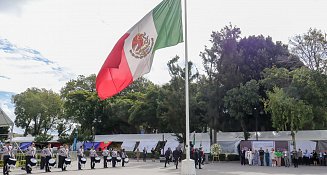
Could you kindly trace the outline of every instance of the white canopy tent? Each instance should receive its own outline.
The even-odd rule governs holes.
[[[8,137],[10,137],[10,141],[12,141],[13,135],[14,122],[8,117],[4,111],[0,108],[0,127],[4,127],[8,126],[11,127],[11,131],[12,132],[8,133]]]
[[[274,131],[266,131],[262,132],[258,132],[258,140],[264,140],[271,141],[269,140],[280,141],[290,141],[292,140],[291,133],[290,131],[282,131],[278,132]],[[304,140],[302,141],[311,140],[327,140],[327,130],[307,130],[303,131],[298,131],[295,136],[297,141],[299,141]],[[243,132],[219,132],[218,131],[217,136],[218,141],[239,141],[244,140],[244,136]],[[254,132],[250,132],[250,138],[247,140],[256,140],[256,133]]]
[[[136,145],[136,141],[124,141],[122,145],[120,146],[127,151],[134,151],[135,145]]]
[[[164,141],[166,142],[165,147],[165,149],[171,148],[172,149],[176,149],[174,148],[180,146],[180,143],[178,141],[176,136],[172,133],[162,133],[160,134],[127,134],[105,135],[96,135],[94,141],[97,142],[109,142],[107,141],[116,142],[123,142],[122,147],[126,149],[124,150],[129,150],[133,149],[136,142],[139,142],[138,148],[141,150],[145,147],[149,150],[156,146],[159,141]],[[210,137],[209,133],[195,133],[195,147],[200,148],[198,147],[202,146],[205,153],[209,153],[210,151]],[[190,134],[191,138],[193,138],[193,133]]]

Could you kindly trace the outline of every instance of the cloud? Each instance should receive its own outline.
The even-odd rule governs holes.
[[[22,12],[22,8],[24,4],[26,4],[27,1],[25,0],[0,0],[0,13],[6,13],[13,14],[19,16],[20,16]]]
[[[0,78],[9,79],[11,78],[9,77],[0,75]]]
[[[67,81],[75,77],[76,76],[66,68],[59,65],[55,62],[49,59],[44,57],[39,51],[29,48],[25,47],[20,47],[11,43],[11,42],[5,39],[0,39],[0,85],[1,83],[0,91],[9,91],[19,93],[25,90],[30,87],[36,87],[41,88],[52,89],[56,91],[59,91]]]

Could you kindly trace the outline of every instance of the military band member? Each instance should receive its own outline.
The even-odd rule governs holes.
[[[62,157],[63,161],[62,159],[63,162],[62,171],[66,171],[67,164],[66,166],[65,161],[65,159],[69,157],[69,146],[66,144],[64,147]]]
[[[49,143],[47,148],[45,150],[45,157],[46,155],[45,164],[45,172],[51,172],[50,169],[49,165],[49,161],[52,157],[52,151],[51,144]]]
[[[98,156],[96,152],[96,151],[92,145],[92,147],[90,151],[91,165],[91,169],[94,169],[95,167],[95,157],[97,157]]]
[[[33,159],[35,155],[35,145],[33,142],[28,148],[26,154],[25,158],[26,157],[25,171],[26,169],[27,174],[31,174],[32,170],[31,161],[32,157]]]
[[[45,150],[48,148],[44,147],[41,152],[41,156],[40,169],[43,170],[45,166],[46,157],[45,152]]]
[[[108,149],[104,149],[102,153],[104,161],[104,168],[108,168],[107,159],[109,155],[110,157],[109,150]]]
[[[115,167],[116,165],[116,161],[118,154],[115,148],[112,152],[111,157],[112,155],[112,167]]]
[[[60,146],[58,152],[58,168],[62,168],[64,162],[63,161],[62,156],[64,153],[63,154],[64,148],[63,146]]]
[[[10,157],[12,156],[11,153],[10,143],[8,142],[6,142],[4,147],[3,150],[3,175],[9,175],[9,169],[7,163]]]
[[[63,169],[61,170],[64,171],[66,170],[65,160],[67,155],[66,150],[66,144],[63,145],[65,146],[60,146],[59,153],[59,168]]]
[[[77,152],[78,160],[78,170],[81,170],[81,158],[85,157],[84,156],[84,150],[83,146],[80,146],[80,147]]]

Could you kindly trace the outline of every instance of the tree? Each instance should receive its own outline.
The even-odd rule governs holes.
[[[268,92],[268,98],[265,102],[265,111],[272,113],[272,121],[273,125],[278,131],[283,130],[281,131],[290,130],[291,134],[293,143],[293,149],[297,150],[296,149],[295,139],[295,135],[298,130],[303,128],[305,124],[312,120],[312,107],[301,100],[296,99],[287,95],[283,90],[283,89],[275,87],[272,92]]]
[[[28,88],[27,90],[21,93],[14,96],[13,101],[15,104],[15,113],[16,117],[15,122],[16,126],[20,127],[24,129],[24,135],[31,134],[34,136],[41,134],[47,134],[49,130],[54,129],[56,124],[62,117],[62,102],[59,95],[51,90],[42,89],[34,88]]]
[[[241,126],[244,133],[245,140],[247,140],[248,134],[247,135],[248,130],[247,125],[248,116],[253,114],[253,110],[254,108],[259,106],[260,98],[259,93],[258,95],[259,90],[259,86],[256,80],[251,80],[244,85],[242,84],[238,87],[229,90],[224,98],[224,103],[227,110],[231,117],[233,117],[240,121]]]
[[[309,69],[304,67],[290,71],[286,69],[282,68],[274,68],[269,69],[265,69],[262,75],[264,78],[260,82],[268,91],[272,91],[274,87],[282,88],[287,95],[293,98],[298,99],[303,101],[307,104],[312,106],[312,120],[304,125],[303,129],[325,129],[327,126],[327,103],[325,99],[327,98],[327,75],[322,74],[314,70]]]
[[[205,103],[205,115],[209,127],[214,129],[214,134],[212,135],[216,136],[216,131],[221,130],[226,131],[237,130],[240,126],[234,122],[238,119],[234,117],[229,117],[230,113],[226,111],[223,100],[229,90],[239,87],[240,84],[244,84],[252,80],[258,81],[262,78],[261,73],[265,68],[270,68],[274,66],[278,67],[282,67],[293,70],[304,65],[296,56],[290,54],[286,45],[279,41],[274,42],[271,37],[265,37],[262,35],[255,36],[241,37],[241,29],[230,24],[219,31],[212,32],[210,40],[213,46],[209,47],[205,46],[204,51],[200,53],[203,63],[205,75],[201,79],[200,94],[201,98]],[[270,115],[264,114],[259,118],[262,128],[271,129],[271,124],[265,121],[270,121]],[[259,94],[263,99],[266,96],[264,87],[259,87]],[[261,110],[264,106],[258,106]],[[215,137],[212,140],[216,141]]]
[[[321,30],[315,29],[310,28],[307,33],[305,33],[301,35],[297,35],[292,38],[289,42],[292,47],[291,51],[300,58],[301,62],[302,60],[309,69],[315,70],[321,73],[327,73],[327,41],[326,34],[323,34]]]
[[[162,88],[163,96],[163,100],[160,105],[159,110],[161,113],[162,121],[167,124],[166,132],[173,132],[177,134],[182,133],[182,137],[185,143],[186,134],[185,129],[185,68],[178,66],[178,61],[179,57],[177,56],[168,62],[168,66],[171,79],[169,83],[165,84]],[[198,77],[198,72],[193,67],[193,63],[189,62],[189,90],[190,94],[189,98],[190,108],[190,131],[202,131],[203,122],[201,122],[201,115],[199,115],[197,108],[197,87],[195,83]]]
[[[160,117],[159,108],[162,98],[162,92],[160,87],[152,85],[152,86],[147,87],[147,92],[141,98],[137,100],[129,110],[131,113],[128,120],[129,122],[130,123],[140,127],[139,130],[143,129],[146,133],[163,132],[161,131],[165,129],[161,126],[162,121]]]

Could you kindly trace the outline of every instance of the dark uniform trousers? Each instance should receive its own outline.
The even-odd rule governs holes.
[[[25,156],[26,161],[25,165],[25,169],[27,173],[31,173],[32,171],[32,169],[29,165],[31,164],[31,160],[32,156]]]
[[[51,156],[46,156],[45,161],[45,170],[46,172],[50,172],[49,161],[51,158]]]
[[[45,166],[46,159],[47,158],[42,156],[41,159],[40,165],[40,169],[43,170]]]
[[[63,164],[62,160],[62,156],[60,154],[58,160],[59,158],[58,167],[58,168],[62,168]]]
[[[81,160],[82,156],[80,155],[78,155],[78,170],[81,170]]]
[[[116,157],[112,157],[112,167],[115,167],[116,165]]]
[[[9,155],[4,155],[3,160],[3,174],[6,175],[8,174],[8,167],[7,163],[10,157]]]
[[[95,157],[91,157],[91,169],[94,169],[95,167]]]
[[[103,156],[104,162],[104,168],[108,168],[107,163],[107,157],[109,156]]]
[[[62,166],[61,167],[62,171],[66,171],[66,167],[65,160],[67,157],[63,156],[61,156],[62,161],[60,162],[62,162]]]

